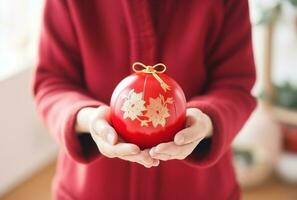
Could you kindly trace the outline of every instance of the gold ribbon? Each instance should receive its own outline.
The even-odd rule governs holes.
[[[135,62],[132,67],[134,72],[141,72],[145,73],[152,74],[156,80],[160,83],[160,85],[165,92],[167,92],[167,90],[170,90],[170,86],[165,83],[160,77],[158,74],[161,74],[165,72],[166,70],[166,66],[164,64],[160,63],[156,64],[152,66],[146,65],[140,62]],[[137,68],[137,66],[139,67],[141,68]]]

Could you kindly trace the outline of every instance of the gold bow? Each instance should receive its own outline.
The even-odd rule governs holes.
[[[164,73],[166,70],[166,66],[164,64],[160,63],[159,63],[152,66],[142,64],[144,63],[139,62],[135,62],[132,67],[134,72],[140,72],[152,74],[156,80],[160,83],[160,85],[165,92],[167,92],[167,90],[170,90],[170,86],[165,83],[158,75]],[[137,66],[140,66],[140,68],[137,68]]]

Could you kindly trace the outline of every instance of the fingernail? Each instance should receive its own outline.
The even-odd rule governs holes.
[[[107,139],[110,144],[113,144],[114,138],[113,134],[111,133],[110,132],[107,136]]]
[[[182,144],[184,141],[184,137],[182,136],[178,137],[177,137],[176,141],[178,144]]]

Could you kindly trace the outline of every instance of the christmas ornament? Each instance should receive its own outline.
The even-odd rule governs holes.
[[[150,148],[160,143],[172,141],[176,133],[184,127],[186,108],[186,101],[185,96],[180,86],[171,78],[163,73],[166,71],[166,66],[160,63],[153,66],[147,66],[139,62],[135,62],[132,67],[135,73],[127,77],[120,82],[115,89],[112,95],[111,102],[111,118],[113,126],[117,132],[125,141],[136,144],[142,149],[146,148]]]

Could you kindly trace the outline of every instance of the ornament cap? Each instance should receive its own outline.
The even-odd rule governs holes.
[[[133,71],[137,73],[141,72],[144,73],[152,74],[156,80],[160,83],[160,85],[165,92],[168,90],[170,90],[170,86],[163,81],[158,74],[161,74],[165,72],[167,68],[165,64],[161,63],[158,63],[152,66],[143,64],[144,63],[139,62],[135,62],[132,66]]]

